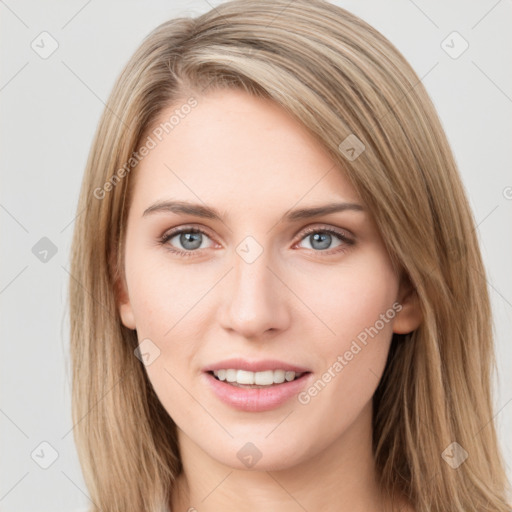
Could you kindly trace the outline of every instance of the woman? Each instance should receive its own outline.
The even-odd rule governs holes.
[[[493,359],[490,307],[472,216],[443,130],[427,94],[415,73],[397,50],[373,28],[339,7],[320,1],[239,1],[225,3],[195,19],[175,19],[161,25],[144,41],[119,77],[100,123],[85,172],[73,242],[70,290],[74,433],[85,477],[94,506],[104,511],[221,510],[510,511],[507,483],[494,427],[490,383]]]

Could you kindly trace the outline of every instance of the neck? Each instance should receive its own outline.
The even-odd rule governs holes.
[[[220,463],[208,455],[178,428],[178,433],[183,469],[172,497],[172,512],[195,510],[205,512],[222,510],[226,512],[243,510],[248,512],[264,510],[277,510],[284,512],[303,510],[322,510],[326,512],[383,512],[384,500],[378,486],[372,449],[371,406],[370,401],[349,428],[323,451],[299,464],[278,470],[238,470]]]

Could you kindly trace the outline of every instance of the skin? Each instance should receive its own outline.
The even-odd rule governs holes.
[[[393,332],[404,333],[414,330],[422,320],[413,294],[394,272],[382,239],[367,210],[337,212],[291,223],[280,221],[287,210],[340,202],[355,203],[365,207],[351,185],[320,144],[279,106],[241,91],[225,90],[198,97],[198,105],[143,160],[134,174],[134,192],[127,223],[125,261],[125,280],[118,302],[123,325],[137,330],[139,341],[149,338],[161,353],[145,370],[162,404],[176,423],[184,469],[171,502],[173,512],[195,507],[198,511],[265,510],[283,512],[305,510],[380,512],[387,501],[378,491],[371,447],[372,397],[383,371]],[[202,371],[205,365],[236,356],[248,359],[278,359],[309,368],[311,385],[350,347],[352,341],[398,301],[403,309],[379,331],[355,357],[307,404],[302,404],[294,397],[276,409],[259,413],[239,411],[221,402],[204,383]],[[168,212],[142,213],[155,202],[173,199],[214,206],[223,216],[221,221]],[[177,235],[162,246],[157,239],[178,225],[205,230],[200,248],[187,257],[172,253],[169,248],[188,250]],[[237,246],[250,234],[264,251],[249,265],[236,251]],[[327,226],[351,236],[352,245],[333,236],[326,250],[311,238]],[[248,469],[236,455],[247,442],[253,443],[263,455],[255,466]],[[173,113],[174,106],[160,115],[163,122]],[[318,231],[305,235],[305,227],[318,227]],[[413,510],[403,501],[403,510]]]

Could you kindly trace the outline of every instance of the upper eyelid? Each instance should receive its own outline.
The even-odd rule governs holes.
[[[314,231],[324,231],[334,232],[344,236],[347,235],[347,238],[354,236],[350,231],[344,228],[336,227],[325,224],[322,225],[314,224],[313,225],[307,226],[301,229],[297,234],[305,232]]]
[[[294,239],[303,232],[304,234],[299,240],[299,241],[307,235],[309,231],[324,231],[322,230],[333,232],[339,236],[346,239],[355,237],[349,230],[342,228],[320,223],[313,223],[300,229],[294,237]],[[168,230],[160,237],[163,238],[169,239],[183,232],[192,231],[196,230],[206,235],[215,242],[215,237],[210,234],[208,228],[202,225],[187,224],[175,227]]]
[[[199,227],[195,225],[182,225],[184,226],[179,226],[167,230],[162,234],[161,239],[166,238],[171,238],[183,232],[198,231],[209,236],[211,238],[215,238],[209,233],[208,229],[203,226]]]

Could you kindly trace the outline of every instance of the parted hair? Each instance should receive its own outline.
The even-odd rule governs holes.
[[[173,19],[160,25],[147,36],[118,77],[99,122],[84,173],[72,243],[69,291],[74,437],[93,509],[108,512],[168,511],[176,480],[182,469],[175,424],[157,398],[140,360],[134,354],[138,334],[122,325],[118,309],[118,284],[124,281],[124,241],[135,166],[127,166],[164,109],[194,98],[197,102],[212,89],[236,88],[276,102],[307,128],[345,172],[375,220],[394,265],[410,280],[424,316],[420,326],[409,335],[394,335],[384,373],[373,398],[373,449],[380,485],[385,492],[406,494],[417,512],[509,512],[509,487],[496,435],[491,378],[496,370],[491,314],[483,264],[475,232],[475,224],[447,138],[423,84],[401,53],[380,33],[358,17],[337,6],[321,0],[236,0],[221,4],[203,15]],[[343,143],[350,136],[364,143],[364,151],[355,159],[347,158]],[[457,468],[447,462],[446,453],[453,457],[454,441],[469,455]]]

